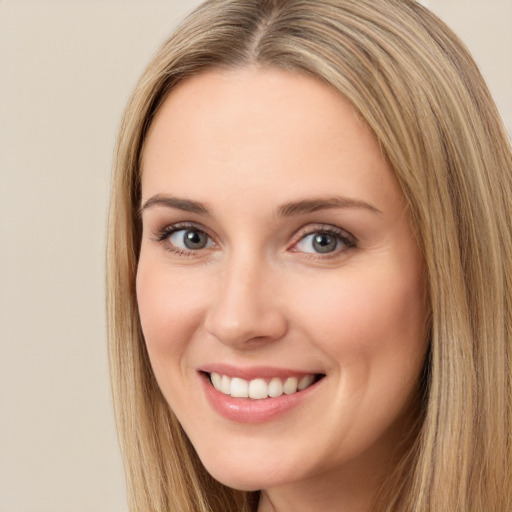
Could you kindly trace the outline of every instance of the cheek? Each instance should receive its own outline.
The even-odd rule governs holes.
[[[373,339],[374,343],[379,343],[379,338],[383,338],[392,332],[401,332],[400,338],[407,335],[405,331],[422,329],[425,306],[423,298],[423,287],[419,280],[394,279],[389,273],[384,277],[367,273],[363,275],[353,275],[339,279],[327,277],[323,283],[318,281],[307,287],[308,291],[298,302],[302,313],[313,319],[316,327],[326,333],[351,338],[381,331],[381,336]]]
[[[193,337],[201,320],[203,307],[199,297],[205,297],[205,290],[201,290],[197,282],[185,279],[180,279],[180,273],[163,271],[160,266],[141,257],[139,264],[136,283],[137,299],[142,329],[153,368],[158,379],[160,366],[164,369],[167,365],[177,363]]]
[[[400,380],[415,381],[422,365],[426,348],[426,309],[423,283],[417,272],[405,277],[398,268],[396,272],[388,266],[385,272],[377,271],[353,272],[338,280],[332,278],[307,288],[312,291],[299,303],[300,311],[299,316],[306,319],[304,324],[308,337],[316,341],[330,357],[334,366],[338,366],[341,375],[352,392],[362,389],[367,389],[368,385],[382,385],[400,388]]]
[[[346,434],[354,447],[361,446],[372,442],[383,432],[400,432],[402,419],[412,405],[411,401],[418,389],[420,376],[426,352],[425,308],[422,283],[415,279],[407,280],[389,272],[383,275],[366,273],[345,278],[336,291],[332,291],[329,302],[314,294],[310,299],[310,328],[314,328],[316,339],[330,359],[336,379],[337,387],[332,405],[332,425],[338,425],[342,416],[349,416],[351,421]]]

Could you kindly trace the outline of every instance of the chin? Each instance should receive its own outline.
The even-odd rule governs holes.
[[[242,454],[240,458],[228,457],[224,461],[214,460],[205,460],[201,459],[205,468],[212,477],[221,483],[231,488],[243,491],[256,491],[284,484],[289,483],[297,478],[296,471],[293,478],[290,471],[286,471],[283,467],[276,467],[275,461],[264,465],[258,464],[246,459]]]

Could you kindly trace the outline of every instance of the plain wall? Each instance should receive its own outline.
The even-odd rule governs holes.
[[[0,512],[126,512],[123,476],[115,434],[108,378],[104,306],[104,249],[110,167],[116,129],[125,102],[147,60],[185,12],[199,1],[111,0],[0,0]],[[448,22],[471,48],[490,85],[511,134],[512,128],[512,0],[428,0],[424,2]]]

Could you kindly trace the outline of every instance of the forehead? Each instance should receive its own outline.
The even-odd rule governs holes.
[[[273,69],[245,68],[229,70],[211,70],[184,81],[172,91],[156,115],[146,139],[142,162],[142,179],[143,199],[157,193],[172,192],[161,188],[182,187],[201,196],[199,200],[208,201],[211,189],[203,185],[208,183],[223,184],[233,189],[268,192],[270,187],[284,189],[291,195],[307,192],[321,196],[335,188],[337,193],[349,195],[366,195],[365,199],[376,201],[386,192],[397,199],[397,185],[374,136],[349,103],[332,89],[314,78],[299,73]]]

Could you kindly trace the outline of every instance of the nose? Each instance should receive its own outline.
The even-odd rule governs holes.
[[[238,261],[233,261],[226,266],[219,276],[216,293],[206,314],[205,321],[205,329],[222,343],[242,349],[247,349],[280,339],[286,332],[288,328],[288,322],[284,313],[279,292],[279,282],[274,274],[263,261],[253,258],[239,258]]]

